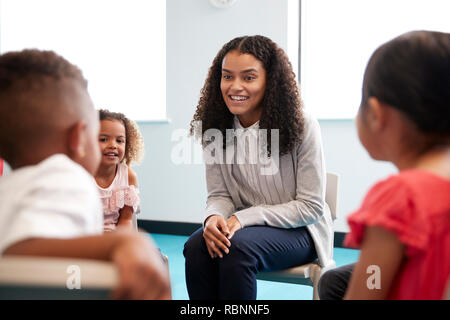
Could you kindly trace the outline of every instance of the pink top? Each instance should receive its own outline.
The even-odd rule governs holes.
[[[128,184],[128,167],[124,164],[118,164],[116,175],[113,181],[109,187],[103,188],[97,185],[102,203],[103,207],[104,223],[104,231],[111,231],[115,229],[120,215],[119,211],[125,206],[129,206],[133,208],[133,212],[137,214],[140,212],[140,205],[139,190],[134,186]]]
[[[399,240],[405,247],[405,258],[396,276],[389,293],[388,299],[442,299],[450,272],[450,181],[428,172],[419,170],[406,170],[376,184],[366,196],[360,209],[348,217],[348,222],[351,230],[345,240],[345,246],[359,247],[364,237],[364,230],[366,226],[378,226],[396,234]]]

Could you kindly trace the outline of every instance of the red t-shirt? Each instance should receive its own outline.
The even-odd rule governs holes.
[[[350,232],[345,239],[345,246],[356,248],[361,245],[364,235],[364,226],[378,226],[396,234],[399,241],[405,245],[405,259],[402,264],[388,295],[388,299],[442,299],[450,273],[450,181],[429,172],[418,170],[405,170],[378,183],[367,194],[360,209],[349,216],[348,221],[350,228]]]

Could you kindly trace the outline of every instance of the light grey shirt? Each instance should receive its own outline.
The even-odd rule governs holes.
[[[255,225],[264,225],[281,228],[294,228],[305,226],[313,238],[320,265],[326,267],[332,262],[333,234],[331,213],[325,201],[326,172],[325,168],[320,129],[318,122],[309,115],[304,114],[305,123],[303,140],[302,144],[295,147],[291,152],[280,157],[278,164],[274,164],[273,157],[270,166],[276,168],[267,174],[267,163],[255,161],[255,143],[261,139],[258,134],[259,122],[244,130],[236,116],[233,127],[246,134],[246,139],[238,139],[237,146],[228,143],[224,155],[233,154],[234,163],[206,164],[206,178],[208,195],[206,210],[206,217],[215,214],[220,214],[226,219],[233,215],[237,217],[243,228]]]

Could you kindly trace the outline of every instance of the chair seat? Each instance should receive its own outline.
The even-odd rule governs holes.
[[[315,263],[310,263],[303,265],[285,269],[280,271],[272,272],[262,272],[257,275],[257,279],[262,280],[290,283],[301,284],[313,286],[314,282],[313,281],[317,271],[321,272],[320,271],[320,266]]]
[[[257,274],[256,278],[262,280],[298,284],[313,286],[313,299],[315,300],[319,299],[318,292],[318,283],[322,274],[336,266],[335,262],[332,259],[326,266],[322,267],[315,261],[311,263],[282,270],[275,272],[261,272]],[[325,201],[329,208],[333,220],[337,219],[337,200],[339,175],[331,173],[327,173],[326,191],[325,196]]]

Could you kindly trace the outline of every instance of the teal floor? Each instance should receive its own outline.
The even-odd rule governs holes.
[[[185,283],[184,264],[184,258],[182,252],[184,244],[188,237],[183,236],[160,234],[151,234],[153,239],[164,254],[168,256],[172,290],[172,298],[176,300],[185,300],[189,299]],[[312,287],[292,284],[287,284],[267,281],[257,280],[258,284],[257,300],[308,300],[312,299]],[[358,261],[359,250],[346,249],[342,248],[334,248],[334,256],[337,266],[343,265]]]

